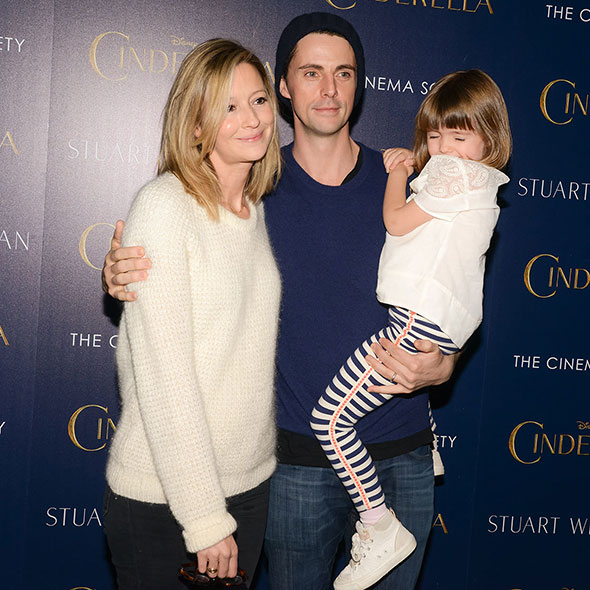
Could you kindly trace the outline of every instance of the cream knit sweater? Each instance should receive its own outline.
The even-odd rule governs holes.
[[[252,489],[270,476],[275,466],[274,450],[275,436],[273,393],[274,360],[280,292],[280,279],[267,236],[262,205],[250,206],[251,217],[246,221],[220,208],[221,222],[212,222],[175,176],[167,172],[144,187],[133,203],[125,230],[124,245],[142,244],[153,264],[147,281],[131,285],[138,294],[138,301],[125,304],[118,342],[117,359],[122,410],[107,464],[107,481],[115,494],[150,503],[166,503],[183,529],[186,547],[191,553],[210,546],[232,533],[237,525],[226,509],[225,498]]]

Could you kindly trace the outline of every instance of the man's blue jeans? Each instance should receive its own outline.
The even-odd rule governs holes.
[[[271,479],[270,503],[265,542],[265,550],[268,560],[270,590],[331,590],[333,577],[339,572],[334,572],[334,562],[340,542],[345,539],[348,553],[357,515],[348,494],[332,468],[308,467],[280,464]],[[387,505],[392,507],[404,525],[416,538],[418,546],[412,555],[371,589],[377,590],[412,590],[418,579],[426,544],[432,525],[434,501],[434,479],[430,446],[424,446],[402,456],[375,462],[386,498]]]

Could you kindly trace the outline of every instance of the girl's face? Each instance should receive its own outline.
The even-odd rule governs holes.
[[[225,167],[237,164],[251,164],[264,157],[273,132],[274,114],[268,99],[262,79],[256,69],[251,64],[243,63],[236,67],[226,116],[220,127],[217,137],[215,146],[210,156],[211,161],[218,173]]]
[[[465,129],[441,128],[437,130],[431,130],[427,132],[427,148],[430,156],[439,155],[448,155],[470,160],[479,161],[483,159],[485,151],[485,143],[481,135],[474,131]]]

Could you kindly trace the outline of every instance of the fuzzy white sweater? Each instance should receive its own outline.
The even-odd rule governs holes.
[[[138,294],[138,301],[125,304],[118,342],[117,361],[122,409],[107,466],[107,480],[114,493],[148,503],[167,503],[182,528],[187,549],[192,553],[212,545],[235,531],[236,522],[226,509],[225,498],[253,489],[273,473],[275,436],[273,393],[274,360],[280,295],[280,278],[268,240],[262,204],[250,205],[250,219],[243,220],[221,208],[219,223],[211,220],[173,174],[166,173],[144,187],[133,202],[124,235],[124,245],[143,245],[153,265],[147,281],[130,285]]]

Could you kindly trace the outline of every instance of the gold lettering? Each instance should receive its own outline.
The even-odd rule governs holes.
[[[543,451],[544,445],[545,440],[548,447],[549,447],[549,451],[551,454],[555,454],[556,438],[557,438],[556,434],[553,439],[553,446],[549,440],[549,439],[545,433],[542,434],[541,443],[541,447],[540,452],[542,453]]]
[[[6,336],[4,331],[1,325],[0,326],[0,336],[5,346],[9,346],[9,343]]]
[[[488,8],[490,14],[493,14],[493,11],[490,2],[490,0],[480,0],[478,4],[473,12],[476,12],[479,8],[482,5],[486,5]],[[471,12],[469,11],[468,11],[466,12]]]
[[[10,145],[16,155],[19,155],[19,152],[17,148],[10,132],[11,131],[6,131],[5,135],[0,143],[0,147],[3,147],[7,145]],[[6,140],[8,140],[7,144]]]
[[[133,47],[129,47],[129,51],[130,55],[132,55],[139,66],[142,72],[145,71],[145,67],[144,67],[146,55],[146,52],[144,48],[143,60],[143,64]]]
[[[331,0],[326,0],[328,4],[335,8],[339,10],[348,10],[354,8],[356,5],[356,1],[351,4],[351,5],[343,7],[341,7],[337,5]]]
[[[102,73],[98,66],[96,53],[98,45],[102,40],[102,39],[108,35],[118,35],[124,38],[129,43],[129,36],[125,35],[122,33],[113,31],[109,31],[101,34],[94,39],[90,47],[90,63],[95,72],[103,78],[107,80],[118,81],[126,79],[128,74],[127,73],[123,76],[119,78],[110,78]],[[121,53],[120,68],[123,69],[123,48],[121,48]]]
[[[150,72],[154,73],[154,57],[156,52],[160,54],[164,57],[164,64],[162,68],[158,70],[156,70],[156,73],[162,73],[167,68],[169,61],[168,55],[164,52],[160,50],[151,50],[150,53]]]
[[[576,444],[574,437],[570,435],[566,434],[562,434],[559,438],[558,455],[567,455],[571,453],[575,448]],[[563,447],[564,439],[568,439],[570,441],[571,445],[569,450],[564,452]]]
[[[449,0],[448,3],[448,9],[450,10],[459,11],[463,10],[460,8],[456,8],[452,6],[452,0]]]
[[[566,278],[562,268],[558,266],[558,275],[556,280],[555,287],[558,287],[559,281],[559,277],[561,276],[566,286],[566,288],[570,288],[571,280],[571,272],[572,272],[571,268],[570,268],[567,280]]]
[[[551,293],[547,295],[541,295],[535,292],[532,286],[531,281],[531,270],[536,261],[544,257],[549,257],[559,263],[559,258],[549,254],[541,254],[532,258],[527,264],[524,271],[524,282],[527,289],[530,293],[537,297],[542,298],[547,298],[551,297],[556,294],[556,289]],[[551,281],[548,285],[551,286]]]
[[[432,0],[432,8],[444,9],[446,7],[442,6],[437,6],[436,4],[436,0]]]
[[[82,412],[89,408],[98,408],[102,410],[108,415],[108,408],[99,405],[93,404],[88,404],[90,405],[83,406],[76,410],[72,415],[68,423],[68,434],[74,445],[84,451],[91,452],[102,450],[106,446],[106,442],[103,445],[93,449],[84,447],[79,441],[76,434],[76,423],[78,418]]]
[[[436,517],[436,518],[432,526],[432,528],[439,526],[442,528],[445,534],[448,534],[448,531],[444,521],[441,513],[439,513]]]
[[[109,438],[109,433],[111,430],[116,431],[116,427],[114,423],[111,418],[107,418],[106,430],[105,435],[105,439],[108,440]],[[98,423],[97,440],[101,440],[102,436],[102,431],[103,419],[99,417]]]
[[[109,223],[104,222],[100,222],[92,225],[85,229],[81,236],[79,243],[79,251],[82,258],[85,263],[92,268],[96,270],[102,270],[102,267],[98,267],[92,264],[87,256],[86,247],[88,236],[93,229],[98,226],[106,226],[110,227],[114,229],[114,225]]]
[[[509,439],[509,448],[510,452],[514,459],[523,464],[532,464],[536,463],[540,461],[541,457],[537,457],[537,459],[530,461],[525,461],[521,459],[518,455],[516,451],[516,438],[521,428],[526,425],[531,424],[535,425],[543,429],[543,424],[533,421],[526,421],[516,426],[511,433]],[[535,446],[535,452],[536,450],[536,444]]]
[[[590,273],[587,269],[581,268],[577,268],[575,269],[574,280],[574,289],[585,289],[590,283]],[[586,283],[582,286],[578,286],[578,282],[579,274],[580,271],[585,273],[586,275]]]
[[[547,110],[547,95],[550,89],[556,84],[562,82],[566,83],[575,88],[575,83],[565,79],[557,79],[547,84],[543,90],[540,97],[540,107],[543,114],[546,119],[552,123],[556,125],[564,125],[569,123],[573,120],[573,116],[568,119],[568,120],[561,122],[554,121],[550,116]]]
[[[577,455],[580,456],[586,456],[590,454],[590,453],[582,453],[581,451],[581,447],[584,446],[588,446],[590,443],[586,442],[582,442],[582,439],[585,439],[590,438],[590,435],[578,435]]]
[[[590,95],[586,95],[586,98],[585,105],[582,104],[579,94],[575,93],[574,94],[574,104],[572,110],[572,114],[575,113],[575,108],[576,102],[578,103],[583,114],[586,116],[588,111],[588,104]]]

